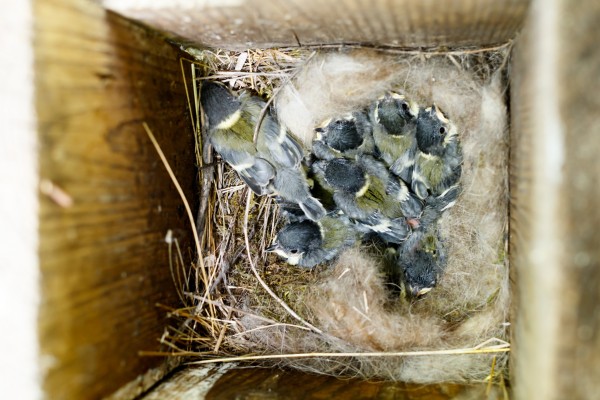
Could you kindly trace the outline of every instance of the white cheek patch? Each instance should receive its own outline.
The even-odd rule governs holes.
[[[368,176],[365,176],[365,181],[366,179],[365,185],[356,193],[355,197],[358,198],[364,196],[368,189],[369,189],[370,181],[370,180]]]
[[[448,133],[444,139],[444,144],[447,144],[455,140],[455,139],[458,135],[458,131],[456,126],[450,122],[448,126]]]
[[[272,251],[276,254],[285,259],[288,264],[293,265],[297,265],[301,259],[302,255],[301,253],[294,254],[290,254],[286,252],[282,249],[279,248]]]
[[[238,110],[229,116],[223,121],[216,126],[217,129],[229,129],[236,124],[239,120],[241,116],[241,110]]]

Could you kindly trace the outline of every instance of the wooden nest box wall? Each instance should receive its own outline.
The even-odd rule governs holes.
[[[18,111],[6,113],[2,136],[11,136],[2,150],[4,201],[6,261],[1,267],[0,298],[8,355],[0,362],[3,394],[24,386],[18,397],[60,399],[135,398],[169,375],[177,361],[138,356],[139,351],[155,348],[166,324],[165,312],[156,305],[177,306],[169,269],[165,234],[171,230],[185,252],[194,247],[184,207],[143,128],[145,120],[152,128],[194,210],[197,206],[195,154],[177,48],[165,42],[165,34],[215,48],[235,49],[325,45],[358,44],[417,49],[485,48],[514,41],[510,67],[510,263],[513,294],[511,367],[513,396],[518,399],[593,398],[600,393],[600,313],[596,308],[600,301],[600,208],[596,206],[600,193],[600,134],[600,52],[597,45],[600,4],[595,1],[538,0],[428,1],[292,1],[273,0],[251,3],[245,0],[180,2],[112,1],[106,4],[113,12],[90,0],[40,0],[15,8],[3,4],[2,22],[12,21],[15,36],[0,57],[5,66],[0,99]]]

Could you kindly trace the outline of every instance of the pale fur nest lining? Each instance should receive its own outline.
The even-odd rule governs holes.
[[[244,354],[274,354],[320,352],[395,352],[471,348],[493,338],[507,341],[509,300],[508,261],[505,256],[507,229],[508,195],[508,138],[505,69],[507,50],[491,55],[488,70],[480,64],[468,66],[469,59],[443,55],[427,57],[384,53],[372,50],[355,50],[348,52],[328,52],[315,54],[275,97],[274,102],[279,119],[309,147],[315,125],[327,118],[365,106],[391,88],[427,107],[435,102],[457,126],[464,154],[462,181],[463,191],[455,207],[443,216],[441,225],[448,251],[448,266],[437,287],[424,298],[414,302],[394,298],[385,284],[379,261],[370,257],[363,249],[349,249],[331,268],[319,268],[313,273],[314,283],[300,287],[294,296],[285,297],[287,304],[324,333],[320,334],[284,325],[267,327],[261,316],[272,317],[253,296],[266,296],[255,286],[232,306],[244,311],[237,321],[237,334],[227,334],[223,342]],[[483,380],[489,375],[493,357],[497,373],[506,369],[507,353],[393,357],[363,357],[287,359],[273,361],[279,364],[314,372],[344,376],[356,376],[424,383],[442,381],[466,382]],[[299,274],[294,266],[279,266],[277,274]],[[242,285],[232,273],[228,284],[233,287]]]

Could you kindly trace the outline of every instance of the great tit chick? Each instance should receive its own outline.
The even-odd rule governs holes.
[[[388,92],[371,105],[370,116],[373,127],[373,137],[377,150],[392,172],[407,182],[410,182],[416,149],[416,137],[417,120],[419,113],[419,106],[402,95],[394,92]]]
[[[311,196],[305,174],[300,164],[304,156],[302,146],[289,135],[284,127],[280,126],[269,112],[265,114],[258,133],[256,145],[253,140],[254,130],[265,102],[258,97],[243,92],[238,98],[224,86],[214,82],[206,82],[202,85],[201,96],[202,108],[207,118],[209,142],[227,163],[231,165],[254,192],[260,195],[267,194],[275,194],[288,201],[297,203],[309,218],[318,219],[327,213],[318,200]]]
[[[447,264],[446,253],[440,234],[438,225],[434,224],[425,229],[421,229],[415,230],[411,236],[403,243],[399,246],[397,260],[398,268],[401,268],[404,282],[407,292],[414,297],[418,297],[424,295],[436,286],[439,278],[445,269]]]
[[[317,221],[305,220],[288,224],[278,233],[274,243],[266,251],[274,252],[285,259],[288,264],[311,268],[321,263],[329,261],[336,257],[342,250],[351,246],[360,238],[359,232],[345,215],[328,215]]]
[[[340,117],[326,120],[321,126],[315,129],[316,136],[313,142],[313,152],[317,158],[325,160],[342,157],[353,158],[358,154],[372,154],[374,149],[374,145],[371,125],[365,113],[361,111],[357,111]]]
[[[351,218],[359,222],[363,229],[376,232],[385,240],[391,243],[400,243],[411,233],[403,209],[402,202],[398,200],[397,193],[391,194],[386,190],[392,187],[375,175],[371,175],[356,161],[341,158],[337,158],[329,161],[320,161],[313,164],[313,170],[318,174],[322,175],[326,183],[335,190],[333,197],[335,202],[339,209]]]
[[[208,127],[208,139],[213,147],[227,163],[231,165],[254,192],[260,195],[268,193],[267,185],[275,175],[275,167],[266,160],[258,156],[258,152],[252,140],[255,116],[252,115],[252,111],[243,105],[241,101],[222,85],[211,82],[206,82],[202,85],[201,96],[201,103]],[[267,119],[263,129],[272,128],[273,122]]]
[[[440,195],[447,189],[456,184],[460,178],[461,174],[462,154],[458,140],[457,127],[434,105],[421,111],[417,123],[416,137],[417,145],[417,152],[412,177],[412,189],[419,198],[424,199],[431,195],[435,197]]]

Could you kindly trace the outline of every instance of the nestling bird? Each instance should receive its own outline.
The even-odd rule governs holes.
[[[418,150],[415,159],[411,185],[414,192],[419,198],[424,199],[430,195],[438,196],[446,190],[457,183],[461,175],[462,154],[458,140],[457,127],[449,120],[444,115],[434,104],[433,106],[421,111],[417,122],[416,138]]]
[[[321,263],[332,260],[344,249],[353,245],[360,237],[360,233],[345,215],[328,215],[317,221],[304,220],[286,225],[278,234],[274,244],[265,250],[273,252],[286,259],[287,263],[307,268],[311,268]]]
[[[410,184],[416,149],[416,140],[417,118],[419,114],[419,106],[402,95],[394,92],[388,92],[371,105],[370,116],[373,127],[373,138],[377,149],[381,157],[389,167],[391,171]]]
[[[324,178],[325,182],[335,190],[333,197],[336,204],[340,210],[351,218],[359,222],[363,229],[376,232],[385,240],[392,243],[400,243],[411,233],[406,219],[409,202],[401,200],[408,190],[403,191],[400,184],[392,179],[387,182],[376,175],[370,175],[367,170],[374,167],[367,162],[360,159],[356,161],[341,158],[337,158],[329,161],[319,161],[313,164],[313,171]]]
[[[304,172],[300,165],[304,155],[301,145],[289,135],[284,127],[280,126],[270,113],[266,113],[260,127],[255,145],[253,139],[255,126],[258,122],[260,114],[265,105],[263,100],[246,92],[237,97],[224,86],[214,82],[206,82],[202,85],[201,96],[202,109],[207,118],[209,142],[227,163],[231,165],[254,192],[260,195],[267,194],[277,195],[287,201],[296,202],[309,218],[318,219],[325,215],[326,211],[318,200],[311,196]]]
[[[398,268],[401,268],[404,281],[408,293],[415,297],[421,296],[427,293],[436,286],[439,278],[445,269],[447,264],[446,253],[443,242],[440,235],[438,224],[433,224],[425,229],[418,229],[403,243],[398,248],[397,262]]]
[[[365,113],[361,111],[357,111],[340,117],[326,120],[321,126],[315,129],[316,136],[313,142],[313,152],[317,158],[325,160],[342,157],[353,158],[358,154],[372,154],[374,149],[374,145],[371,125]]]

